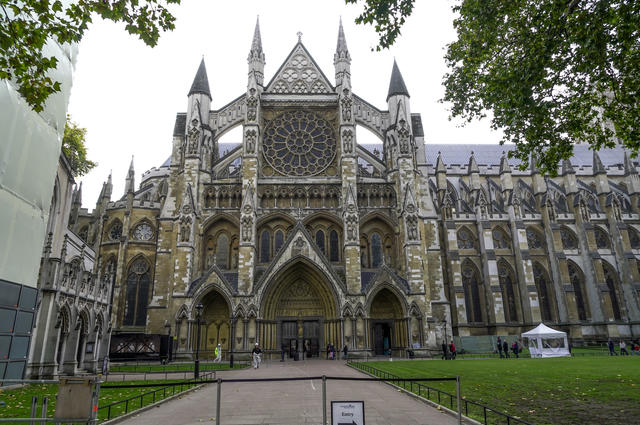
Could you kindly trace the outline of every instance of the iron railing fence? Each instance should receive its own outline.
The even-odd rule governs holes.
[[[373,367],[363,361],[352,361],[347,364],[368,374],[389,382],[398,382],[397,386],[427,399],[437,404],[454,410],[454,398],[457,398],[459,394],[454,394],[435,388],[429,386],[408,378],[404,378]],[[482,423],[486,425],[500,423],[533,425],[533,423],[527,421],[478,402],[462,398],[461,401],[465,416],[478,420],[482,420]],[[471,411],[472,416],[468,416]],[[446,404],[448,400],[448,407]]]

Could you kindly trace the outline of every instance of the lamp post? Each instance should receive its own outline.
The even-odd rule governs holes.
[[[203,306],[200,302],[196,306],[197,329],[196,348],[196,352],[194,368],[194,379],[199,379],[199,353],[200,345],[201,329],[200,329]]]

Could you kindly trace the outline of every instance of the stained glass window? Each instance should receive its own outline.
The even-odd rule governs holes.
[[[582,274],[581,272],[575,264],[569,262],[568,267],[570,281],[573,288],[575,297],[578,314],[580,320],[587,320],[585,300],[583,289],[584,284]]]
[[[543,246],[542,238],[538,232],[527,227],[526,232],[527,240],[529,248],[530,249],[541,249]]]
[[[321,252],[325,253],[325,235],[323,231],[319,229],[316,233],[316,243],[318,246]]]
[[[377,233],[373,233],[371,240],[371,267],[376,268],[374,267],[379,267],[382,263],[383,256],[382,249],[382,243],[380,235]]]
[[[479,323],[483,321],[480,296],[481,296],[477,271],[473,264],[467,261],[463,266],[462,271],[462,280],[465,297],[465,306],[467,313],[467,320],[471,323]]]
[[[594,233],[597,249],[609,249],[610,247],[610,243],[608,235],[601,228],[597,227],[594,228]]]
[[[604,275],[606,284],[609,290],[610,298],[613,312],[614,320],[621,320],[621,314],[619,305],[618,300],[616,287],[617,282],[616,275],[615,271],[605,264],[603,266]]]
[[[146,261],[142,259],[137,259],[130,267],[127,279],[127,284],[125,304],[124,325],[143,326],[146,324],[146,314],[148,302],[148,297],[150,282],[149,266]]]
[[[261,235],[260,244],[260,261],[265,263],[270,261],[270,234],[268,230],[264,230]]]
[[[472,233],[466,228],[461,228],[457,234],[457,244],[459,249],[471,249],[475,248],[475,239]]]
[[[563,249],[568,250],[574,250],[578,248],[578,242],[574,234],[570,230],[566,228],[562,228],[560,231],[561,241],[562,241]]]
[[[504,263],[501,263],[498,268],[499,280],[502,291],[505,306],[504,310],[505,314],[505,322],[517,322],[518,318],[516,304],[516,291],[514,290],[515,282],[509,266]]]
[[[493,240],[495,249],[508,249],[510,246],[509,240],[507,234],[501,229],[497,228],[493,230],[492,235]]]
[[[339,245],[338,234],[336,230],[332,230],[330,233],[330,261],[336,262],[339,261],[340,256],[339,253],[340,250]]]
[[[284,240],[284,232],[281,230],[277,230],[275,234],[274,249],[275,254],[279,251],[283,244]]]
[[[551,310],[551,301],[549,292],[547,275],[542,266],[537,262],[533,264],[533,271],[534,279],[540,301],[539,301],[542,319],[544,321],[552,321]]]
[[[216,250],[216,264],[219,268],[224,269],[228,269],[229,255],[229,242],[228,238],[225,234],[221,234],[217,239]]]

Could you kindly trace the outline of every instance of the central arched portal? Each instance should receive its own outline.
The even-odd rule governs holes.
[[[262,301],[262,317],[261,336],[262,344],[269,349],[278,351],[283,349],[288,356],[293,357],[298,352],[298,356],[315,357],[320,355],[328,344],[333,344],[338,351],[342,343],[340,321],[337,315],[337,298],[326,276],[314,266],[301,259],[280,272],[269,282]]]

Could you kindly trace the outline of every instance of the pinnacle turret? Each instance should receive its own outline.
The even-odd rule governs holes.
[[[507,156],[505,152],[504,151],[501,160],[500,165],[500,169],[499,173],[501,174],[506,173],[511,173],[511,169],[508,160]]]
[[[441,173],[446,173],[446,167],[442,159],[441,154],[439,151],[438,154],[436,164],[436,174]]]
[[[409,93],[406,86],[395,59],[393,65],[389,88],[387,98],[387,102],[391,96],[396,95],[404,95],[410,97]]]
[[[606,174],[606,171],[604,166],[599,156],[596,151],[593,151],[593,174],[595,175],[602,174]]]
[[[336,54],[333,61],[336,61],[340,57],[345,57],[350,60],[346,39],[344,32],[341,18],[340,17],[338,37],[336,50]]]
[[[627,151],[625,151],[624,154],[624,166],[625,176],[638,174],[637,170],[634,164],[629,156]]]
[[[474,173],[480,173],[479,168],[475,158],[474,152],[472,150],[468,165],[468,172],[469,174]]]
[[[76,192],[75,190],[73,202],[75,204],[81,205],[82,203],[82,183],[81,181]]]
[[[264,61],[264,55],[262,46],[260,29],[259,20],[259,16],[256,21],[256,25],[255,27],[254,34],[248,59],[250,61],[253,59],[258,59]]]
[[[204,59],[203,57],[200,64],[193,82],[188,94],[188,96],[199,93],[207,95],[211,100],[211,96],[207,74]]]
[[[574,170],[572,165],[569,159],[565,159],[567,160],[563,160],[562,165],[562,174],[563,176],[569,174],[575,174],[575,170]]]
[[[107,180],[108,181],[104,184],[102,196],[108,198],[106,199],[110,199],[112,194],[113,188],[112,178],[112,174],[111,170]]]
[[[132,155],[132,158],[126,179],[125,190],[126,193],[131,193],[135,192],[135,181],[134,160]]]

